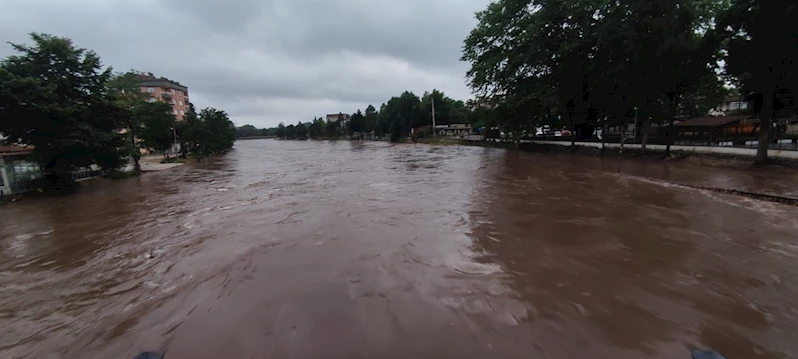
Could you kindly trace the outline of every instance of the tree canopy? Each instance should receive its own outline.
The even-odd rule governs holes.
[[[755,109],[761,122],[760,129],[759,147],[756,158],[757,163],[767,163],[767,145],[770,141],[771,124],[774,117],[785,117],[795,114],[798,103],[794,100],[798,90],[798,15],[798,4],[759,0],[732,0],[731,5],[721,16],[719,23],[719,37],[728,37],[728,46],[727,71],[739,85],[755,102]]]
[[[197,117],[192,104],[184,122],[176,123],[171,104],[156,101],[148,94],[140,92],[138,74],[134,72],[113,74],[111,68],[103,66],[98,55],[92,51],[76,47],[70,39],[45,34],[31,33],[31,45],[11,44],[16,53],[0,61],[0,133],[5,137],[4,142],[32,146],[32,159],[38,161],[48,183],[48,189],[72,188],[74,171],[97,166],[104,170],[121,169],[132,158],[137,172],[139,168],[140,148],[165,150],[172,146],[179,134],[181,143],[186,143],[184,154],[192,153],[202,156],[223,152],[232,147],[235,131],[224,112],[212,109],[203,110],[201,116]]]
[[[477,95],[500,112],[498,125],[507,130],[515,131],[546,123],[557,117],[559,124],[573,127],[578,136],[590,127],[608,123],[629,123],[631,109],[639,109],[645,118],[672,123],[675,118],[697,114],[707,109],[709,103],[720,103],[725,93],[719,67],[724,39],[716,25],[726,10],[725,2],[713,0],[668,0],[658,1],[636,0],[613,1],[607,0],[498,0],[477,14],[478,23],[465,41],[462,59],[472,64],[467,74],[470,85]]]
[[[70,178],[66,174],[76,169],[96,165],[109,169],[122,167],[126,159],[125,142],[121,132],[125,124],[119,119],[125,117],[125,110],[120,104],[115,94],[108,90],[108,83],[112,75],[111,68],[104,68],[97,53],[74,46],[70,39],[43,34],[32,33],[33,45],[11,44],[17,54],[4,59],[0,65],[0,126],[0,132],[7,136],[6,142],[33,145],[33,155],[52,182],[69,182]]]

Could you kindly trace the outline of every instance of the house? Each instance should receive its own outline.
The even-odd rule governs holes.
[[[27,146],[11,145],[0,145],[0,196],[21,193],[34,189],[33,182],[41,178],[42,174],[40,167],[36,162],[29,160],[29,156],[32,152],[32,148]]]
[[[736,96],[727,96],[722,103],[710,111],[709,115],[715,117],[736,115],[741,114],[747,114],[753,107],[751,102],[744,96],[740,95]]]
[[[447,136],[455,137],[456,136],[461,136],[470,135],[472,128],[470,124],[449,124],[447,125],[435,125],[435,132],[442,135]]]
[[[694,118],[676,123],[675,126],[679,134],[678,141],[683,144],[701,144],[716,145],[719,143],[728,143],[733,144],[757,139],[758,135],[759,120],[745,115],[739,115],[735,116],[711,116],[698,118]]]
[[[346,124],[350,121],[351,117],[349,114],[339,113],[337,114],[329,114],[326,116],[326,120],[328,124],[331,123],[339,123],[341,127],[341,128],[345,128]]]

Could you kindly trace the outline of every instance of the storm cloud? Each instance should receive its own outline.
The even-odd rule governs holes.
[[[474,13],[487,6],[489,0],[192,0],[24,0],[0,0],[3,4],[0,14],[0,33],[5,41],[26,43],[30,32],[42,32],[71,38],[78,46],[94,50],[117,71],[132,69],[170,78],[188,86],[192,102],[198,107],[212,106],[227,111],[240,125],[248,123],[261,127],[273,126],[280,122],[294,123],[329,113],[351,112],[371,104],[377,106],[405,90],[421,93],[436,88],[460,100],[471,96],[463,78],[468,65],[459,61],[463,40],[475,24]],[[0,52],[2,58],[12,53],[11,46],[2,46]]]

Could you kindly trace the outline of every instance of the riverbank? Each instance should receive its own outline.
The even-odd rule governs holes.
[[[607,158],[621,158],[625,160],[660,162],[682,162],[692,165],[743,170],[794,173],[798,170],[798,158],[790,158],[791,154],[783,155],[786,151],[771,151],[771,161],[768,165],[760,166],[753,166],[753,155],[756,151],[739,151],[748,149],[731,148],[726,150],[734,150],[727,153],[718,151],[713,147],[706,148],[714,151],[700,152],[702,148],[690,146],[690,150],[686,150],[681,146],[673,146],[669,156],[665,157],[664,146],[649,145],[644,153],[640,148],[640,145],[625,145],[622,151],[618,144],[606,144],[603,149],[600,143],[594,143],[578,142],[572,146],[570,142],[550,141],[523,142],[516,146],[512,143],[487,141],[474,141],[458,139],[454,139],[458,145],[464,145],[513,149],[528,152],[574,154],[578,155],[597,156]],[[437,144],[445,145],[450,143],[442,142]]]

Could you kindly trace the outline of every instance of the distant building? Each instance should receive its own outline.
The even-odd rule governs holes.
[[[183,120],[189,108],[188,88],[175,81],[170,80],[164,77],[158,78],[151,73],[137,75],[139,79],[138,85],[141,91],[150,95],[149,102],[154,102],[159,101],[169,103],[172,107],[175,118],[179,121]]]
[[[42,174],[38,164],[29,158],[33,147],[14,145],[0,145],[0,196],[25,192],[33,189],[33,182],[41,178]]]
[[[471,134],[472,128],[471,124],[450,124],[446,125],[435,125],[435,132],[440,135],[448,136],[453,137],[465,136]]]
[[[746,100],[744,96],[727,96],[724,100],[720,105],[710,111],[709,115],[717,117],[734,115],[747,113],[752,107],[750,101]]]
[[[342,129],[343,128],[344,128],[351,118],[352,117],[348,114],[338,113],[340,114],[327,114],[326,119],[327,123],[336,123],[336,122],[340,123]]]

